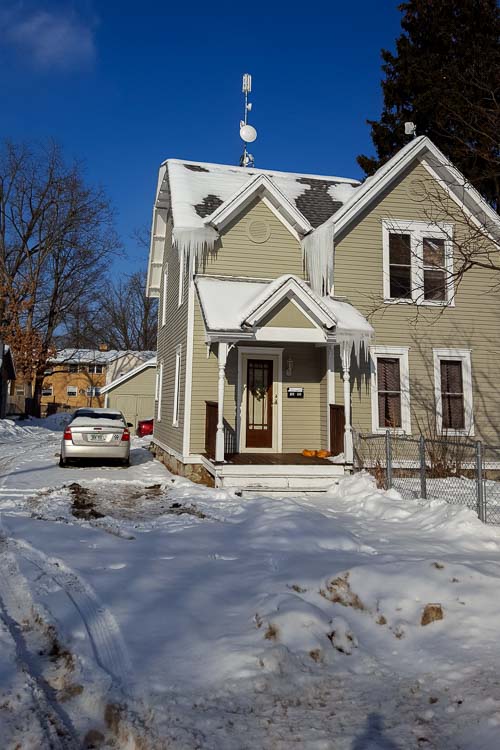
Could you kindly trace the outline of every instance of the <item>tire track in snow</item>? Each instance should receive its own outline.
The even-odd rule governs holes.
[[[30,621],[33,609],[33,601],[25,580],[21,574],[14,557],[8,550],[6,539],[0,538],[0,564],[3,574],[0,578],[0,616],[15,645],[17,662],[27,676],[27,683],[36,710],[35,715],[46,738],[46,747],[52,750],[77,750],[81,746],[74,727],[68,715],[55,698],[55,692],[47,682],[39,665],[37,657],[31,652],[23,632],[22,624]]]
[[[111,678],[117,687],[123,690],[129,684],[132,672],[131,663],[117,622],[111,613],[100,601],[91,586],[83,580],[63,561],[55,558],[50,558],[24,540],[9,539],[8,544],[22,556],[58,585],[64,592],[78,612],[87,631],[96,662]]]

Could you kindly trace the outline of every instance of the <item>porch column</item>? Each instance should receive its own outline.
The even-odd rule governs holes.
[[[344,433],[344,454],[346,463],[353,463],[353,442],[351,420],[351,405],[350,382],[350,367],[352,342],[343,342],[341,345],[341,354],[343,374],[344,396],[345,432]]]
[[[220,342],[218,345],[218,416],[216,437],[215,460],[222,463],[224,460],[224,391],[225,381],[225,370],[227,359],[228,347],[227,343]]]

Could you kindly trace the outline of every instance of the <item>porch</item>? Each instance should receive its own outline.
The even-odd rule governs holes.
[[[324,490],[353,465],[351,415],[351,363],[358,353],[361,341],[369,338],[372,329],[359,312],[346,302],[329,297],[318,298],[303,280],[287,276],[270,283],[207,278],[197,278],[198,299],[204,327],[208,361],[213,367],[201,387],[201,366],[194,376],[197,394],[210,389],[218,397],[196,404],[197,415],[203,408],[205,435],[202,462],[217,486],[270,491]],[[221,315],[220,302],[222,298],[231,303]],[[336,392],[342,394],[340,403],[336,403]]]

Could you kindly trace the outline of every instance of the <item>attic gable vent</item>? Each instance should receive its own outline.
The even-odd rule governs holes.
[[[271,234],[271,229],[269,223],[263,219],[254,219],[249,222],[247,226],[247,236],[253,243],[261,244],[267,241]]]

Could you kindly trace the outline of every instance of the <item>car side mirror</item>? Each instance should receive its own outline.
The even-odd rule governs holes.
[[[127,422],[126,425],[127,423],[127,427],[132,427],[134,426],[133,423]]]

